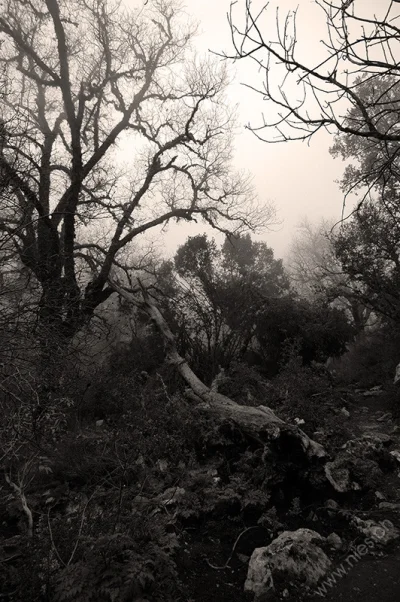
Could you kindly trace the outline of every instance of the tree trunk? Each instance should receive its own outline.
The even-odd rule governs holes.
[[[189,387],[188,396],[199,403],[202,409],[220,416],[232,422],[246,435],[263,443],[277,440],[283,437],[296,442],[308,459],[325,457],[325,450],[320,444],[312,440],[297,426],[288,424],[281,419],[269,408],[263,405],[256,407],[243,406],[207,387],[196,375],[182,356],[178,353],[174,336],[160,311],[143,287],[142,288],[144,302],[139,305],[154,322],[162,335],[165,342],[168,362],[174,366]],[[134,303],[134,299],[123,289],[112,282],[112,286],[121,296]]]
[[[47,323],[39,324],[39,353],[38,380],[39,384],[38,391],[38,395],[39,401],[37,410],[39,414],[49,405],[54,398],[60,395],[60,383],[63,372],[64,366],[69,340],[64,337]]]
[[[65,293],[61,278],[53,281],[42,284],[43,291],[40,303],[37,331],[37,336],[39,347],[39,363],[38,370],[39,392],[39,413],[45,409],[54,397],[60,396],[60,382],[64,367],[66,354],[71,338],[71,334],[66,327],[63,319],[65,311],[64,305]]]

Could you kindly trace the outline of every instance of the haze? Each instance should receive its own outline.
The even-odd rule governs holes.
[[[343,196],[337,182],[343,173],[344,165],[339,159],[333,159],[329,153],[329,148],[333,142],[333,137],[322,131],[307,144],[303,142],[293,142],[270,144],[257,140],[253,133],[244,127],[250,122],[253,126],[261,123],[261,113],[274,108],[242,84],[246,83],[256,85],[260,84],[262,76],[250,61],[240,61],[231,65],[232,83],[229,88],[229,98],[232,105],[237,105],[238,125],[235,141],[235,163],[238,168],[248,170],[254,176],[254,186],[261,201],[272,201],[277,209],[279,223],[256,237],[273,248],[276,257],[284,257],[300,221],[306,216],[311,222],[318,222],[323,218],[340,221],[343,207]],[[199,25],[199,33],[194,43],[198,52],[232,53],[233,49],[227,17],[231,0],[185,0],[186,11]],[[300,43],[300,52],[308,58],[314,59],[316,65],[320,61],[322,49],[320,41],[326,33],[324,15],[313,0],[302,0],[298,12],[298,36]],[[204,225],[181,224],[169,226],[163,238],[163,247],[170,254],[191,235],[208,230]],[[276,23],[272,18],[278,5],[282,20],[287,12],[296,8],[299,3],[292,0],[272,1],[264,24],[266,35],[276,36]],[[376,3],[371,0],[360,0],[361,8],[370,13],[377,9]],[[242,14],[242,3],[236,6],[237,18]],[[138,5],[134,0],[126,0],[129,5]],[[254,7],[262,6],[262,2],[254,1]],[[383,9],[386,1],[378,5]]]

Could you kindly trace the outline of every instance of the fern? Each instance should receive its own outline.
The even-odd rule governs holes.
[[[131,536],[117,533],[97,538],[86,538],[83,542],[85,549],[80,561],[60,570],[55,581],[53,598],[54,602],[88,602],[92,600],[99,602],[113,602],[139,597],[159,591],[157,599],[162,600],[165,593],[175,590],[178,577],[173,555],[179,544],[176,534],[166,532],[163,525],[159,523],[150,534],[155,538],[150,538],[146,545],[141,545]]]

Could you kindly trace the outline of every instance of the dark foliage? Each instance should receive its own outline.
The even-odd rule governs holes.
[[[371,308],[375,313],[392,322],[399,323],[400,319],[400,268],[398,252],[400,239],[399,222],[399,210],[397,194],[393,195],[388,198],[383,198],[377,203],[365,202],[349,222],[344,224],[337,235],[333,238],[333,242],[337,256],[341,263],[345,272],[349,274],[354,283],[354,293],[363,303]]]
[[[268,374],[276,374],[285,363],[288,355],[294,346],[304,365],[310,365],[312,361],[325,362],[329,356],[337,356],[343,353],[346,347],[346,343],[352,338],[354,332],[343,311],[324,305],[297,299],[291,296],[276,300],[266,301],[266,307],[258,314],[256,324],[257,350],[260,356],[260,368]]]

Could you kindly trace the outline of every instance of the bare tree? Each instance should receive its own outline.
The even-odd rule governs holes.
[[[306,217],[299,224],[295,235],[291,243],[286,263],[293,284],[301,296],[309,300],[313,300],[328,287],[331,289],[332,279],[336,285],[341,270],[327,235],[329,227],[326,221],[314,226]]]
[[[271,206],[258,210],[249,178],[230,169],[233,116],[223,96],[228,82],[225,70],[190,53],[190,44],[195,30],[174,0],[154,0],[129,13],[117,2],[102,0],[5,0],[0,20],[0,68],[4,85],[0,116],[1,122],[0,170],[2,211],[0,218],[1,245],[8,246],[10,241],[19,257],[37,281],[41,291],[37,329],[42,351],[42,374],[44,382],[56,380],[54,357],[62,355],[68,342],[91,318],[95,309],[114,292],[107,282],[112,265],[125,269],[132,267],[124,261],[124,250],[138,235],[172,220],[202,219],[223,231],[235,231],[267,223],[272,214]]]
[[[375,13],[368,16],[354,0],[315,0],[315,4],[324,12],[326,23],[325,33],[318,32],[319,52],[316,59],[305,61],[301,45],[303,41],[297,34],[297,20],[299,9],[288,14],[281,20],[279,13],[272,15],[267,3],[257,10],[251,0],[232,3],[229,18],[234,48],[233,59],[243,59],[255,62],[264,76],[260,84],[247,85],[270,104],[270,109],[276,107],[275,119],[264,115],[261,125],[248,126],[259,138],[273,142],[292,140],[308,140],[321,129],[372,139],[390,144],[400,142],[400,131],[398,119],[391,119],[389,115],[397,115],[400,107],[400,97],[393,97],[385,85],[385,92],[377,96],[365,93],[366,84],[382,89],[382,80],[390,78],[390,89],[396,86],[400,73],[399,59],[400,43],[399,10],[395,1],[379,2],[374,5]],[[271,41],[262,29],[269,18],[272,23],[276,20],[276,39]],[[236,16],[239,10],[243,10],[243,20]]]

